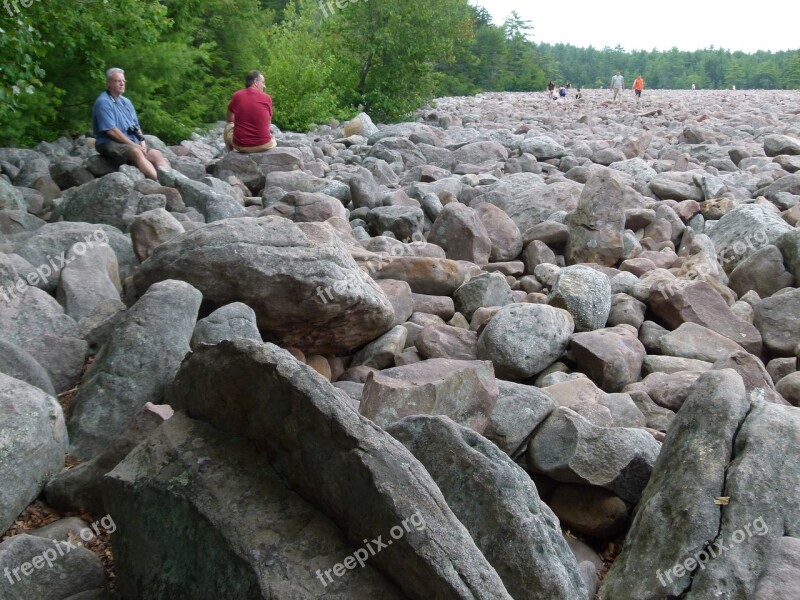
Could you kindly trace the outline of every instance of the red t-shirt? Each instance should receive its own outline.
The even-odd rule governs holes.
[[[266,144],[271,141],[270,126],[273,110],[271,96],[251,86],[234,93],[227,108],[234,113],[234,128],[233,143],[238,146],[245,147],[252,147]]]

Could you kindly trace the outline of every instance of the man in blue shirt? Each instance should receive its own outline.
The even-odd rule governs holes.
[[[93,131],[96,139],[96,148],[99,153],[119,164],[130,163],[134,165],[148,178],[157,180],[157,167],[170,168],[170,164],[158,150],[148,150],[141,130],[136,112],[131,102],[123,96],[125,89],[125,81],[124,70],[117,68],[111,68],[106,73],[107,88],[96,100],[93,107],[92,118]]]

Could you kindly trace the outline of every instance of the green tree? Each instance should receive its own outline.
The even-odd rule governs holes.
[[[336,77],[337,53],[332,51],[332,40],[323,33],[319,10],[312,0],[293,0],[285,9],[283,22],[268,29],[263,48],[263,71],[269,92],[273,98],[275,114],[273,120],[279,127],[291,130],[306,131],[312,124],[329,120],[336,117],[346,117],[352,113],[343,108],[343,91]]]
[[[784,78],[784,87],[788,89],[800,89],[800,52],[795,52],[787,59]]]
[[[360,105],[371,114],[381,120],[392,120],[404,118],[434,96],[441,78],[437,69],[440,65],[452,63],[458,43],[471,34],[471,14],[466,0],[439,0],[434,3],[424,0],[410,0],[400,3],[389,0],[370,0],[348,5],[325,20],[324,24],[333,39],[338,61],[337,77],[345,87],[345,100],[352,105]]]

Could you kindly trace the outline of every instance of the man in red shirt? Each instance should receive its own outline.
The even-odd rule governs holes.
[[[258,152],[270,149],[276,146],[276,142],[272,137],[270,131],[271,118],[273,113],[272,98],[264,92],[265,82],[263,75],[259,71],[255,70],[247,73],[245,80],[246,88],[234,93],[228,105],[224,138],[227,149],[247,153]]]

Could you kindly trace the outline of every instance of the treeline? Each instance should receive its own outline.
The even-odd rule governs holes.
[[[542,90],[551,79],[558,83],[569,81],[575,86],[596,87],[609,85],[611,77],[618,68],[622,71],[629,86],[637,74],[642,73],[648,88],[690,89],[693,83],[698,89],[720,89],[735,86],[739,89],[800,89],[800,50],[779,52],[760,51],[752,54],[713,48],[690,52],[674,48],[669,51],[639,51],[627,52],[621,47],[600,49],[578,47],[568,44],[534,44],[535,24],[521,19],[514,11],[502,25],[493,25],[488,11],[479,7],[473,9],[473,34],[459,47],[457,63],[443,66],[442,95],[469,95],[483,91],[521,91]]]
[[[26,8],[19,2],[4,3],[0,9],[0,146],[29,145],[64,134],[77,135],[89,132],[92,101],[105,88],[104,71],[112,65],[125,69],[129,96],[136,106],[145,130],[171,143],[188,138],[192,132],[223,118],[230,94],[241,87],[245,72],[256,67],[263,71],[275,105],[275,124],[284,129],[304,131],[315,123],[347,118],[364,109],[380,122],[402,119],[437,95],[468,95],[483,91],[541,91],[549,79],[586,86],[606,85],[615,68],[630,78],[641,71],[649,87],[689,88],[693,82],[698,88],[800,88],[800,52],[760,52],[750,55],[711,48],[696,52],[626,52],[621,48],[580,48],[565,44],[534,44],[533,25],[512,13],[503,25],[494,25],[486,9],[470,6],[467,0],[152,0],[82,0],[78,2],[38,1]]]

